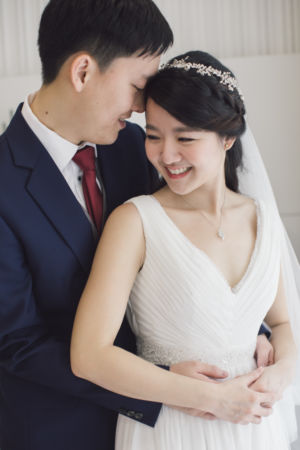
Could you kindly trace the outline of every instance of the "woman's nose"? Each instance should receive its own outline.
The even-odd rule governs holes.
[[[181,154],[178,152],[176,146],[174,142],[165,141],[162,146],[161,149],[161,160],[164,164],[169,165],[180,162],[182,158]]]

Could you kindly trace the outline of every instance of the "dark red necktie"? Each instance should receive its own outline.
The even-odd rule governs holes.
[[[95,149],[91,146],[86,146],[78,151],[73,158],[73,161],[80,167],[83,172],[82,183],[83,192],[87,209],[89,214],[97,229],[98,233],[100,233],[101,226],[102,212],[102,197],[98,184],[97,186],[96,178],[95,155]]]

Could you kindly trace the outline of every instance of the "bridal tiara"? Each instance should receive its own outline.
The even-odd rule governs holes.
[[[187,62],[188,56],[183,59],[174,59],[171,63],[167,63],[161,66],[160,70],[163,70],[171,68],[183,69],[188,72],[191,69],[195,69],[197,73],[203,76],[207,75],[208,76],[214,76],[220,78],[220,84],[227,86],[228,90],[232,91],[236,90],[238,93],[242,101],[245,101],[242,93],[238,86],[236,78],[228,71],[224,72],[215,68],[211,66],[207,66],[203,64],[199,64],[190,62]]]

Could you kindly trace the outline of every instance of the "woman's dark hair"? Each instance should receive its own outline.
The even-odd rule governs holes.
[[[43,82],[48,85],[55,79],[61,67],[68,57],[79,51],[86,51],[96,60],[100,68],[104,71],[115,58],[130,56],[136,53],[138,56],[160,54],[167,50],[173,42],[173,34],[166,20],[152,0],[50,0],[43,12],[40,24],[38,42],[40,56],[42,64]]]
[[[246,129],[244,103],[237,89],[230,90],[226,84],[222,84],[220,77],[213,75],[200,75],[194,67],[189,69],[168,67],[175,60],[184,60],[188,63],[202,64],[208,67],[210,66],[222,72],[229,72],[233,78],[233,73],[210,54],[199,51],[191,51],[170,60],[166,67],[153,76],[148,82],[145,89],[145,100],[151,99],[179,121],[192,128],[216,132],[221,137],[236,137],[235,142],[231,149],[226,152],[225,167],[225,179],[227,187],[238,193],[238,182],[237,169],[242,166],[242,148],[240,137]]]

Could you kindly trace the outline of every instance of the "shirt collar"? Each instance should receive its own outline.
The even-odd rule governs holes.
[[[97,156],[96,145],[88,142],[83,142],[79,145],[73,144],[45,126],[33,113],[30,106],[34,98],[35,94],[31,94],[25,99],[22,110],[22,114],[25,120],[31,129],[46,149],[60,170],[62,172],[71,161],[78,149],[82,148],[86,145],[92,146],[95,150],[95,156]]]

